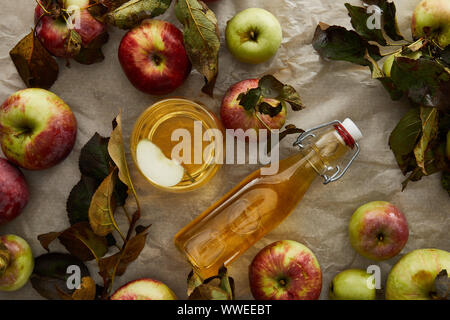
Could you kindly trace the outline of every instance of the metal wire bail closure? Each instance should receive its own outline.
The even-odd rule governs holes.
[[[338,180],[347,172],[349,168],[360,153],[360,147],[358,142],[354,141],[354,147],[355,151],[351,158],[345,167],[341,170],[340,166],[332,167],[331,166],[327,168],[327,173],[335,169],[334,173],[330,175],[326,173],[320,175],[324,180],[325,185],[331,182],[334,182]],[[310,129],[302,133],[297,139],[293,145],[298,147],[302,149],[304,148],[304,142],[307,138],[312,137],[316,137],[316,135],[312,132],[323,128],[328,126],[335,125],[342,127],[342,123],[338,120],[332,121]]]

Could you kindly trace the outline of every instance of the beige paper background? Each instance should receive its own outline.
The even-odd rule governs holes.
[[[184,85],[170,96],[184,96],[201,101],[218,113],[223,94],[227,88],[237,81],[270,73],[295,86],[300,92],[307,107],[304,111],[289,114],[289,122],[305,129],[327,121],[351,117],[364,133],[361,155],[348,173],[338,182],[325,186],[317,179],[295,212],[279,227],[260,241],[232,265],[230,271],[236,282],[237,299],[252,299],[247,278],[247,269],[252,259],[260,249],[276,240],[289,239],[299,241],[313,250],[321,265],[323,273],[322,299],[327,298],[327,288],[334,275],[347,268],[365,268],[374,262],[365,259],[355,253],[349,243],[347,229],[348,222],[354,210],[368,201],[383,200],[392,202],[402,209],[408,220],[410,228],[410,238],[401,255],[416,248],[432,247],[450,250],[450,199],[440,186],[438,174],[410,184],[406,192],[401,192],[402,175],[387,144],[389,134],[408,107],[407,101],[393,103],[379,82],[371,79],[368,69],[343,62],[324,62],[310,46],[314,31],[319,21],[350,27],[343,0],[221,0],[211,6],[218,16],[223,45],[220,54],[221,71],[215,92],[215,100],[200,93],[203,79],[194,71]],[[77,162],[81,148],[96,131],[103,135],[109,135],[111,121],[121,108],[124,112],[125,139],[128,145],[130,131],[139,114],[159,98],[139,93],[128,81],[118,64],[117,51],[123,31],[111,28],[111,39],[104,49],[106,61],[93,66],[83,66],[73,62],[70,69],[64,66],[64,61],[60,61],[61,70],[59,78],[52,90],[71,106],[79,122],[78,139],[73,152],[62,164],[43,172],[25,172],[31,191],[31,199],[26,209],[18,219],[0,228],[0,234],[17,234],[28,240],[36,257],[45,252],[37,241],[37,235],[51,231],[61,231],[69,225],[65,209],[66,198],[79,177]],[[143,223],[153,223],[147,244],[138,261],[132,264],[125,275],[117,280],[115,287],[141,277],[149,277],[161,280],[174,290],[180,298],[186,298],[186,276],[190,270],[188,264],[176,250],[172,241],[174,234],[253,170],[256,166],[225,166],[206,187],[188,194],[170,194],[157,190],[144,181],[130,160],[131,169],[143,207]],[[284,35],[283,44],[275,59],[257,66],[244,65],[232,58],[224,44],[224,30],[227,22],[236,13],[248,7],[261,7],[273,12],[282,24]],[[0,22],[0,100],[4,100],[12,93],[25,87],[7,53],[33,26],[34,0],[3,1]],[[410,37],[409,23],[413,9],[419,0],[396,1],[400,26],[405,36]],[[41,299],[29,283],[25,287],[15,293],[0,293],[0,299]],[[384,283],[388,270],[401,256],[378,264],[382,269]],[[295,137],[291,137],[284,142],[283,155],[296,151],[290,146]],[[161,18],[180,26],[171,9]],[[92,273],[96,275],[97,270],[94,264],[89,264]],[[61,247],[55,243],[51,248],[57,252]]]

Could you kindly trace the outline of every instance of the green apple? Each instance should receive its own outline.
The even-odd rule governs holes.
[[[387,78],[391,76],[391,71],[393,64],[394,61],[396,57],[404,57],[416,60],[420,58],[422,56],[422,52],[418,51],[407,54],[404,55],[400,53],[393,54],[389,56],[388,57],[385,61],[383,67],[383,71]]]
[[[358,269],[348,269],[336,275],[330,285],[329,292],[329,298],[333,300],[375,300],[376,296],[376,291],[375,286],[371,287],[370,284],[371,278],[371,274],[368,274],[366,271]]]
[[[386,299],[391,300],[424,300],[433,299],[433,293],[435,289],[434,283],[437,275],[443,270],[447,270],[447,274],[450,274],[450,253],[446,251],[437,249],[419,249],[411,252],[402,257],[393,267],[388,276],[386,286]]]
[[[226,32],[226,39],[227,45],[231,53],[239,60],[246,63],[255,64],[265,62],[275,55],[281,44],[282,38],[282,30],[279,22],[274,15],[264,9],[256,8],[250,8],[240,12],[227,23]]]
[[[450,44],[450,0],[424,0],[419,3],[414,12],[412,18],[412,32],[415,39],[421,38],[426,36],[435,40],[440,46],[444,48]]]

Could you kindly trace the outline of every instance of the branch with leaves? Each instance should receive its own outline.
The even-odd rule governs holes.
[[[109,139],[95,134],[81,150],[79,164],[81,179],[74,187],[69,196],[67,203],[67,210],[71,227],[61,232],[51,232],[37,237],[41,244],[47,251],[53,241],[58,240],[68,250],[70,259],[78,261],[77,266],[85,261],[96,260],[99,269],[99,273],[103,279],[103,285],[95,295],[103,299],[107,299],[111,292],[115,277],[123,275],[129,264],[138,258],[145,245],[149,227],[138,225],[141,214],[139,201],[131,179],[126,159],[122,133],[121,114],[113,121],[113,130]],[[120,228],[114,216],[119,212],[123,213],[128,219],[128,230],[125,234]],[[63,263],[68,259],[67,255],[60,255],[61,262],[52,253],[49,258],[38,258],[37,263],[51,259],[56,260],[47,266],[49,267],[57,263]],[[62,288],[56,286],[52,296],[59,295],[60,298],[68,299],[68,293]],[[92,285],[93,280],[85,274],[83,280],[82,289],[97,287]],[[128,194],[134,197],[133,215],[128,215],[131,206],[127,202]],[[83,297],[93,297],[78,291],[70,293],[73,299]],[[42,294],[36,279],[33,284],[36,290]],[[120,246],[115,237],[115,234],[120,236]],[[114,248],[115,252],[108,256]],[[47,268],[42,264],[41,269]]]
[[[372,78],[380,81],[393,100],[398,100],[405,96],[409,99],[412,109],[403,117],[390,135],[389,144],[400,168],[407,178],[402,184],[404,189],[410,181],[417,181],[426,176],[442,171],[442,187],[450,193],[450,46],[443,48],[437,45],[431,36],[410,41],[404,38],[400,32],[396,19],[396,9],[395,4],[386,0],[365,0],[366,7],[360,7],[345,3],[354,30],[348,30],[339,26],[330,26],[324,23],[318,24],[313,41],[313,47],[324,59],[345,61],[369,67],[372,73]],[[376,4],[381,10],[381,29],[369,28],[367,21],[371,17],[366,8],[369,4]],[[378,63],[385,56],[389,56],[381,69]],[[382,56],[380,48],[390,53]]]

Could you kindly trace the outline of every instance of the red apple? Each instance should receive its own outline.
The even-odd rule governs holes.
[[[289,240],[283,240],[271,244],[260,251],[254,259],[249,268],[249,275],[251,291],[255,299],[260,300],[315,300],[319,298],[322,286],[322,275],[320,266],[313,252],[305,246],[297,242]]]
[[[35,14],[36,32],[37,36],[46,49],[55,56],[65,58],[73,58],[67,49],[67,44],[70,35],[70,31],[65,20],[62,16],[56,16],[45,15],[42,7],[37,5],[35,9]],[[72,6],[77,6],[81,9],[80,14],[79,25],[74,24],[74,29],[81,37],[83,47],[87,47],[91,42],[102,34],[107,32],[106,25],[101,23],[92,16],[87,9],[89,5],[89,0],[66,0],[64,3],[65,7],[61,9],[66,9]]]
[[[176,300],[177,298],[170,288],[169,288],[164,284],[160,281],[146,278],[130,282],[126,284],[117,290],[110,298],[112,300]]]
[[[30,170],[42,170],[53,166],[65,159],[71,151],[75,143],[77,132],[77,123],[75,117],[67,104],[56,95],[46,90],[35,88],[31,88],[16,92],[7,99],[0,107],[0,142],[3,152],[10,162]]]
[[[14,235],[5,235],[0,237],[0,291],[14,291],[19,289],[25,285],[32,273],[34,266],[34,258],[30,247],[24,239]]]
[[[6,159],[0,158],[0,225],[4,224],[16,218],[22,211],[27,204],[29,199],[29,192],[27,184],[23,175],[20,170],[8,162]]]
[[[349,227],[350,239],[351,244],[358,253],[367,258],[378,261],[389,259],[398,254],[404,247],[408,239],[409,233],[407,221],[404,215],[397,207],[390,203],[383,201],[375,201],[366,204],[358,208],[353,215],[350,221]]]
[[[237,83],[230,87],[226,93],[223,99],[220,112],[223,125],[228,129],[243,129],[244,131],[250,129],[278,129],[282,128],[286,120],[287,111],[285,103],[277,100],[264,98],[263,101],[268,103],[273,106],[277,106],[280,102],[284,108],[276,116],[272,117],[268,114],[264,114],[254,110],[247,111],[243,106],[239,104],[239,97],[241,93],[245,93],[250,89],[257,88],[258,86],[259,79],[248,79]]]
[[[124,37],[121,42],[119,50],[119,60],[126,75],[133,85],[138,89],[146,93],[156,95],[162,95],[170,93],[180,86],[187,78],[191,70],[191,64],[188,58],[183,42],[183,36],[180,30],[170,23],[158,20],[147,20],[137,27],[128,32]]]

